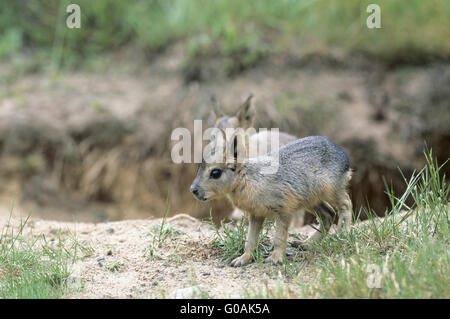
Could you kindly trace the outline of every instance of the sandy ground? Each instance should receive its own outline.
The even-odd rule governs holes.
[[[74,241],[89,249],[81,251],[82,258],[73,265],[70,281],[74,292],[66,297],[71,298],[146,298],[197,297],[202,294],[212,298],[236,298],[245,297],[247,292],[262,289],[266,285],[276,285],[282,283],[294,287],[295,277],[287,277],[281,274],[283,267],[253,264],[243,268],[233,268],[221,261],[217,251],[211,245],[215,237],[215,232],[208,223],[202,222],[188,215],[180,214],[168,219],[167,223],[171,225],[174,232],[158,247],[153,244],[154,234],[151,230],[163,220],[159,219],[136,220],[102,223],[92,223],[60,222],[29,218],[23,235],[36,237],[44,235],[48,243],[57,244],[59,235],[70,246]],[[18,227],[21,219],[16,217],[10,218],[0,214],[0,230],[4,230],[8,224]],[[313,230],[310,226],[295,230],[305,234]],[[306,270],[295,275],[306,277]],[[152,254],[151,247],[156,247]]]

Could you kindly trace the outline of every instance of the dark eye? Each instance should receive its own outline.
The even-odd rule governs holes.
[[[219,169],[213,169],[210,174],[210,178],[216,179],[220,178],[220,177],[222,173],[223,172]]]

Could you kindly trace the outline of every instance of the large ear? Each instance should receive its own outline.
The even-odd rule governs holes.
[[[227,142],[226,157],[227,163],[230,167],[235,169],[241,167],[244,161],[244,159],[248,157],[247,151],[248,137],[242,128],[237,128],[231,136],[231,137]]]
[[[221,109],[219,104],[214,94],[212,94],[210,98],[212,106],[213,106],[212,110],[214,114],[216,117],[216,119],[225,115],[225,114]]]
[[[221,128],[212,127],[205,130],[204,137],[209,138],[210,142],[206,145],[203,151],[203,159],[208,163],[216,162],[214,163],[226,163],[226,152],[225,154],[227,144],[225,131]]]
[[[251,102],[254,94],[250,94],[244,102],[239,108],[236,113],[236,117],[238,118],[239,122],[239,127],[241,127],[245,129],[253,126],[253,122],[255,114],[255,112],[254,107],[253,107]]]

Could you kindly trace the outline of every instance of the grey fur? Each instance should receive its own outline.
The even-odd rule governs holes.
[[[256,113],[252,101],[253,94],[250,94],[244,102],[239,107],[235,113],[231,115],[226,115],[222,110],[215,96],[210,97],[213,106],[212,110],[215,116],[215,122],[214,127],[222,129],[229,128],[241,128],[246,129],[253,126],[254,118]],[[263,155],[268,152],[270,152],[272,148],[271,139],[272,135],[271,131],[263,131],[249,136],[249,145],[257,147],[257,155]],[[297,139],[297,137],[283,132],[279,132],[278,137],[279,147]],[[303,226],[304,222],[304,211],[302,210],[294,215],[292,224],[299,226]],[[241,210],[235,207],[230,217],[231,218],[237,220],[241,219],[244,214]]]
[[[216,163],[212,164],[202,163],[191,186],[196,198],[200,200],[207,200],[217,197],[228,196],[234,206],[249,213],[249,231],[244,255],[232,261],[232,266],[241,266],[250,262],[252,252],[255,248],[257,239],[263,220],[267,217],[274,217],[276,221],[276,232],[274,240],[274,250],[272,254],[267,260],[277,264],[282,263],[285,252],[288,226],[294,213],[300,209],[304,209],[317,214],[321,223],[320,231],[313,236],[313,240],[320,239],[322,235],[328,231],[331,225],[332,215],[335,211],[344,217],[340,218],[339,227],[344,220],[347,230],[349,226],[351,202],[346,189],[351,176],[350,163],[348,156],[345,150],[324,136],[311,136],[296,140],[283,146],[279,150],[279,167],[275,174],[260,174],[263,163],[261,156],[256,159],[245,159],[243,163]],[[218,179],[210,179],[210,172],[214,169],[220,169],[223,175]],[[236,142],[244,139],[237,139],[235,135],[232,140],[228,142],[227,147],[235,147]]]

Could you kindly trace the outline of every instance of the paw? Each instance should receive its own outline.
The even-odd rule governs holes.
[[[243,255],[234,259],[230,264],[230,266],[235,267],[239,267],[244,266],[248,264],[252,261],[252,257],[248,254],[246,254],[244,253]]]
[[[266,263],[272,263],[274,265],[282,265],[283,263],[283,258],[282,254],[277,254],[273,253],[263,261]]]

